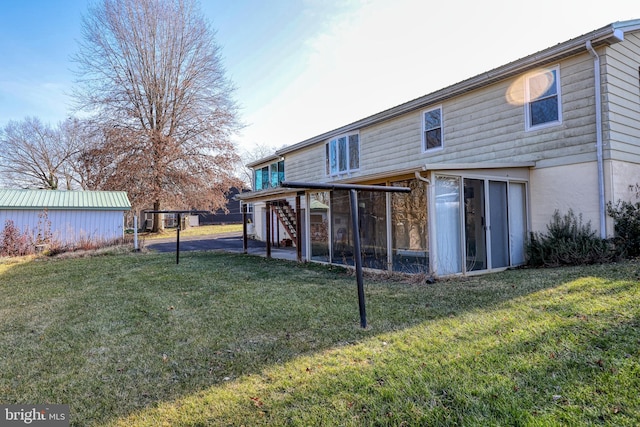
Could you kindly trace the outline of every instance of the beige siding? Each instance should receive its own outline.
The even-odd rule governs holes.
[[[615,203],[620,200],[636,203],[640,200],[640,164],[618,161],[606,162],[606,167],[605,171],[608,183],[607,192],[607,200]]]
[[[636,34],[625,34],[625,40],[608,48],[603,67],[605,71],[603,94],[605,110],[603,127],[605,131],[605,141],[606,157],[640,164],[640,86],[639,79],[640,55],[640,35]]]
[[[325,149],[324,144],[319,144],[309,148],[286,154],[285,160],[285,177],[288,181],[311,182],[326,182]]]
[[[533,231],[544,232],[552,217],[554,211],[558,210],[560,214],[566,214],[571,208],[576,215],[581,214],[584,223],[590,221],[593,230],[599,230],[599,210],[597,172],[597,162],[591,162],[565,166],[536,169],[531,171],[530,177],[531,225]]]
[[[593,62],[589,54],[585,53],[565,60],[560,64],[563,121],[561,125],[525,132],[524,105],[511,105],[505,97],[516,78],[503,81],[429,107],[433,108],[441,105],[443,110],[444,148],[424,153],[421,146],[421,115],[425,108],[364,128],[360,129],[360,170],[338,178],[356,180],[360,177],[374,175],[412,168],[419,168],[426,163],[479,163],[538,162],[537,167],[549,167],[595,160],[595,108],[593,84]],[[318,144],[310,148],[287,154],[286,165],[286,180],[321,182],[326,182],[324,144]]]
[[[360,169],[348,175],[328,177],[325,170],[325,145],[321,143],[286,154],[286,179],[292,181],[326,182],[338,179],[356,181],[363,178],[421,167],[426,164],[536,162],[536,169],[555,168],[566,165],[579,165],[590,164],[596,160],[594,66],[593,58],[586,50],[582,53],[565,59],[558,64],[560,68],[563,122],[559,125],[531,131],[525,131],[524,105],[507,102],[507,91],[523,76],[518,76],[360,129]],[[623,42],[598,50],[602,60],[605,159],[623,160],[640,164],[640,94],[638,70],[640,63],[640,37],[636,34],[626,34]],[[443,110],[444,148],[423,153],[421,145],[421,115],[424,110],[440,106]]]
[[[414,167],[419,168],[424,162],[421,156],[420,130],[421,126],[420,114],[418,112],[404,115],[394,120],[387,121],[360,131],[361,151],[360,174],[374,174]]]

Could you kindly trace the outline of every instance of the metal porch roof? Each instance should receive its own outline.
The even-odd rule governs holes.
[[[0,209],[9,210],[7,209],[24,210],[37,209],[60,210],[131,210],[131,205],[126,192],[122,191],[72,191],[50,190],[10,189],[0,189]]]

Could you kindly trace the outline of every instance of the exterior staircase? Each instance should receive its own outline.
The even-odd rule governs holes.
[[[291,206],[286,200],[279,200],[272,205],[280,223],[282,224],[294,243],[298,244],[297,243],[297,232],[296,215],[295,211]]]

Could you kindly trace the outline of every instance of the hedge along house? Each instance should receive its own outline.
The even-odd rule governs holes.
[[[254,192],[238,196],[244,203],[253,204],[256,236],[265,240],[266,225],[277,240],[290,233],[288,227],[273,227],[300,214],[299,236],[290,236],[303,250],[305,260],[351,264],[352,241],[348,222],[349,204],[346,192],[290,189],[282,186],[282,181],[406,186],[412,189],[411,195],[360,192],[358,204],[365,265],[374,268],[412,272],[428,272],[437,276],[493,271],[525,263],[525,242],[530,231],[544,231],[556,210],[565,213],[570,209],[584,217],[604,238],[613,234],[613,222],[606,214],[606,203],[633,199],[640,174],[640,20],[614,23],[453,85],[277,151],[273,156],[248,164],[255,172]]]
[[[69,191],[47,190],[12,190],[0,189],[0,226],[4,228],[7,220],[11,220],[21,231],[37,234],[50,233],[53,240],[65,245],[73,245],[82,240],[99,241],[108,241],[124,237],[124,214],[132,208],[126,192],[116,191]]]

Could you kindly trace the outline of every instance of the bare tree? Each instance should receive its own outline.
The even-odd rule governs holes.
[[[230,137],[238,128],[237,107],[232,99],[233,87],[226,77],[213,31],[204,19],[194,0],[103,0],[90,9],[83,21],[83,39],[75,59],[79,67],[75,96],[80,109],[91,113],[95,125],[93,133],[101,143],[93,145],[84,153],[85,164],[99,165],[105,176],[100,179],[93,175],[95,186],[126,190],[136,207],[151,206],[155,209],[180,208],[200,208],[215,209],[225,205],[224,193],[238,182],[233,169],[238,157]],[[154,221],[154,228],[161,224]]]
[[[259,143],[254,145],[249,149],[244,149],[241,151],[239,164],[237,173],[242,181],[247,187],[252,188],[253,181],[254,177],[251,169],[245,165],[259,160],[265,158],[274,154],[275,150],[272,146]]]
[[[45,124],[35,117],[29,117],[21,121],[10,121],[0,132],[0,171],[3,177],[4,184],[21,188],[38,188],[55,190],[60,188],[69,190],[74,188],[73,162],[80,149],[80,140],[77,131],[77,121],[69,119],[61,123],[55,128]]]

